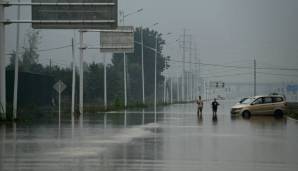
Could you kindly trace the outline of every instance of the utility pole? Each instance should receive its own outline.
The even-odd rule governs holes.
[[[144,106],[145,104],[145,88],[144,81],[145,83],[144,78],[144,48],[143,33],[143,29],[141,26],[141,44],[142,42],[141,46],[142,45],[141,53],[142,57],[141,55],[142,67],[142,95],[143,99],[142,99],[143,101]]]
[[[16,40],[16,49],[15,64],[14,81],[14,90],[13,107],[13,119],[17,119],[17,110],[18,92],[18,86],[19,68],[19,49],[20,29],[20,25],[21,24],[17,23],[17,27]],[[20,6],[18,6],[17,9],[17,20],[20,20]],[[18,3],[20,3],[20,0],[18,0]]]
[[[126,58],[126,53],[123,53],[124,57],[124,106],[126,110],[127,106],[127,76],[126,65],[127,67]]]
[[[173,82],[171,76],[170,78],[170,102],[172,105],[173,101]]]
[[[104,67],[104,105],[106,111],[107,109],[107,77],[106,62],[106,53],[103,53],[103,57]]]
[[[166,86],[167,76],[165,72],[164,75],[164,90],[163,94],[164,92],[163,97],[163,101],[165,105],[166,102]],[[167,66],[167,59],[165,59],[165,66]]]
[[[198,60],[197,45],[196,43],[195,45],[195,49],[194,47],[195,53],[195,61],[197,64],[196,63],[195,67],[194,72],[195,70],[194,79],[194,84],[195,98],[197,98],[199,90],[198,85],[199,87],[199,81],[198,83],[199,77],[199,69],[198,69],[200,64],[199,64]]]
[[[189,70],[190,68],[189,77],[189,100],[193,100],[193,75],[192,60],[192,35],[190,35],[189,40]]]
[[[52,70],[52,57],[50,57],[49,64],[49,69],[51,73]]]
[[[183,58],[183,64],[182,79],[182,101],[186,100],[185,99],[185,77],[184,79],[185,75],[185,49],[186,29],[184,29],[183,34],[183,44],[182,42],[183,46],[182,44]]]
[[[256,96],[256,59],[254,59],[254,96]]]
[[[2,114],[2,119],[5,120],[6,118],[6,75],[5,62],[6,64],[5,57],[5,24],[2,22],[0,22],[0,114]],[[4,15],[4,4],[3,6],[4,1],[2,0],[0,0],[0,20],[3,21],[5,20]]]
[[[180,98],[179,89],[179,74],[177,72],[177,101],[178,103]]]
[[[83,71],[84,73],[83,68],[83,48],[84,50],[83,43],[83,31],[80,31],[80,70],[79,68],[80,76],[80,85],[79,90],[80,90],[79,94],[80,92],[79,107],[80,117],[84,116],[83,115],[83,73],[84,75]]]
[[[155,68],[155,73],[154,77],[155,75],[154,79],[155,81],[154,90],[154,108],[156,111],[157,99],[157,54],[158,48],[157,50],[158,44],[157,46],[158,40],[157,41],[158,37],[158,33],[156,33],[155,42],[156,40],[155,45],[155,56],[154,60],[155,58],[155,64],[154,62]]]

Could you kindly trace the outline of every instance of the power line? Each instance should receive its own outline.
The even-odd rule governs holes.
[[[183,62],[186,63],[190,63],[198,65],[202,65],[218,67],[230,68],[247,69],[252,69],[252,67],[244,66],[228,65],[215,64],[198,62],[190,62],[171,59],[169,59],[169,61],[183,63]],[[298,71],[298,68],[293,68],[277,67],[276,68],[270,67],[258,67],[255,69],[268,70],[275,70],[292,71]]]
[[[291,68],[277,67],[257,67],[257,69],[268,70],[275,70],[290,71],[298,71],[298,68]]]
[[[276,76],[283,76],[294,77],[298,77],[298,75],[282,74],[269,73],[263,72],[256,72],[259,74],[269,75]]]
[[[230,74],[218,75],[204,76],[201,77],[204,78],[208,78],[223,77],[236,76],[240,75],[238,76],[244,75],[248,75],[252,73],[233,73],[235,74]]]
[[[213,64],[208,63],[196,62],[186,62],[178,60],[170,59],[168,60],[173,62],[184,63],[182,62],[186,63],[190,63],[198,65],[204,65],[209,66],[220,67],[231,68],[246,69],[251,69],[251,67],[243,66],[237,66],[229,65]]]
[[[49,51],[62,49],[67,48],[73,46],[71,45],[72,44],[68,45],[57,47],[47,49],[37,50],[37,52],[44,52]]]

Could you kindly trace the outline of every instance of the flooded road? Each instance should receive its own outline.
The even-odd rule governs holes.
[[[230,107],[234,102],[230,101],[226,102],[220,101],[221,105],[218,112],[217,122],[212,120],[211,106],[205,105],[202,118],[197,117],[195,104],[172,105],[162,108],[156,111],[148,110],[91,114],[85,115],[83,121],[77,121],[73,124],[69,121],[62,121],[60,128],[57,123],[47,124],[37,123],[28,125],[24,124],[8,124],[0,126],[0,170],[99,170],[103,171],[130,170],[140,170],[157,171],[161,170],[174,171],[196,171],[200,170],[207,171],[276,171],[298,171],[298,122],[287,118],[277,119],[270,117],[253,117],[249,120],[245,120],[240,117],[231,118],[229,113]]]

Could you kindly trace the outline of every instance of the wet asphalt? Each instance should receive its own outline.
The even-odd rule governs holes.
[[[229,111],[235,101],[219,101],[220,105],[216,121],[212,116],[211,105],[205,103],[202,117],[197,117],[195,104],[177,104],[159,108],[155,111],[150,109],[129,111],[103,113],[85,114],[83,120],[76,120],[73,124],[67,120],[63,120],[60,124],[56,123],[12,124],[0,124],[0,170],[89,170],[112,171],[139,170],[158,171],[162,170],[173,171],[279,171],[298,171],[298,122],[285,117],[278,119],[271,116],[254,116],[249,119],[244,119],[240,117],[231,117]]]

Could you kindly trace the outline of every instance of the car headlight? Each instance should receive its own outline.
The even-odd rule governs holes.
[[[230,111],[235,112],[239,112],[243,109],[241,108],[232,108],[232,110]]]

